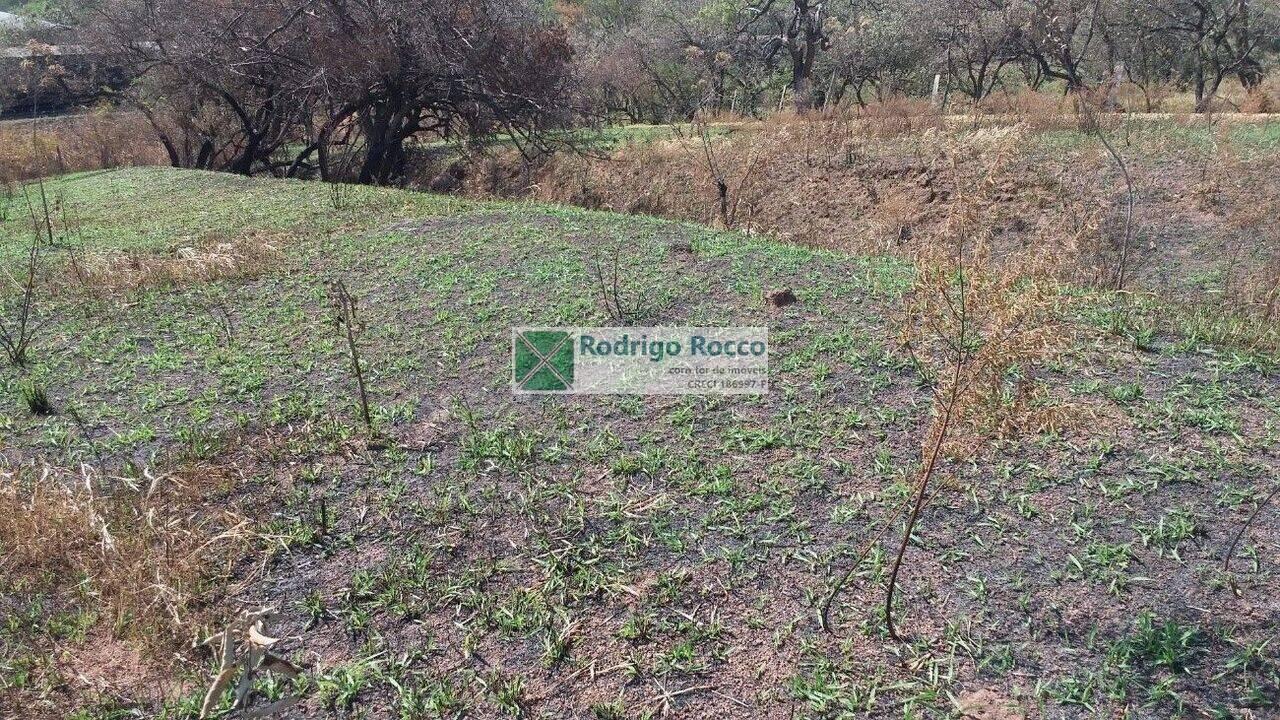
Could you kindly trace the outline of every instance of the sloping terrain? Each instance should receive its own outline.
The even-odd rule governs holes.
[[[917,528],[898,596],[904,644],[887,639],[881,604],[892,535],[867,558],[834,606],[832,633],[819,628],[817,609],[834,581],[905,500],[929,420],[930,392],[897,342],[899,308],[913,271],[901,260],[808,249],[693,225],[529,204],[463,202],[419,194],[153,169],[65,177],[46,187],[70,211],[47,258],[50,323],[37,339],[30,371],[4,370],[0,396],[5,466],[0,531],[0,715],[79,717],[195,716],[216,665],[208,649],[187,647],[245,609],[277,607],[269,629],[304,677],[260,686],[263,697],[303,696],[285,717],[923,717],[1266,716],[1277,711],[1280,518],[1261,512],[1223,570],[1233,538],[1273,484],[1280,461],[1280,381],[1275,354],[1216,345],[1156,305],[1118,319],[1111,297],[1073,291],[1071,351],[1044,367],[1015,370],[1076,418],[1040,435],[1009,436],[943,468],[948,482]],[[618,254],[623,293],[644,307],[636,325],[769,325],[773,392],[764,398],[513,397],[508,390],[512,325],[608,324],[590,268]],[[362,426],[348,351],[328,296],[337,279],[356,297],[376,438]],[[0,229],[7,262],[21,258],[28,228],[20,217]],[[763,291],[791,287],[800,302],[779,310],[765,305]],[[36,385],[46,390],[54,414],[35,415],[26,399]]]
[[[1128,192],[1123,175],[1096,136],[1078,129],[1079,119],[1069,115],[992,117],[921,115],[866,119],[835,114],[831,117],[776,117],[761,121],[615,131],[604,136],[599,155],[560,153],[530,167],[524,157],[512,150],[449,169],[467,174],[461,189],[473,197],[518,197],[733,227],[799,244],[854,252],[907,254],[932,241],[932,230],[952,216],[966,191],[990,182],[1000,186],[993,222],[1003,254],[1016,255],[1045,241],[1063,246],[1065,270],[1086,283],[1115,273]],[[1279,213],[1280,182],[1274,169],[1280,156],[1280,124],[1273,116],[1116,116],[1104,117],[1103,128],[1134,182],[1134,219],[1125,268],[1134,289],[1155,292],[1170,300],[1252,305],[1260,294],[1274,298],[1280,267],[1280,238],[1270,220]],[[726,212],[720,212],[716,177],[726,182]],[[430,178],[452,157],[423,173]],[[994,169],[991,155],[1004,158]]]

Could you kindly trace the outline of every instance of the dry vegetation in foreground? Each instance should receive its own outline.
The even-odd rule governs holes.
[[[543,2],[539,0],[330,0],[324,3],[111,1],[69,14],[78,27],[45,26],[0,68],[6,107],[33,114],[95,95],[138,110],[0,124],[0,460],[0,714],[79,720],[249,718],[762,718],[1256,720],[1280,712],[1278,453],[1280,449],[1280,153],[1273,3],[1051,2]],[[512,396],[507,342],[512,326],[769,326],[772,392],[762,396]],[[386,189],[413,181],[432,190],[563,204],[479,202]],[[692,123],[577,131],[593,117]],[[110,168],[167,163],[187,170]]]
[[[162,231],[137,248],[100,240],[142,232],[139,215],[100,228],[104,195],[93,176],[22,187],[4,226],[9,244],[35,242],[41,324],[32,363],[7,375],[6,475],[0,477],[1,689],[54,715],[74,705],[91,718],[138,710],[183,718],[302,698],[294,715],[427,717],[584,714],[603,719],[684,712],[828,717],[857,712],[1064,717],[1143,704],[1137,714],[1272,710],[1280,669],[1268,649],[1269,544],[1277,533],[1259,477],[1275,460],[1278,273],[1273,126],[1155,124],[1103,119],[1098,130],[994,119],[964,127],[930,114],[882,106],[883,117],[779,117],[763,123],[699,123],[666,137],[623,140],[609,159],[559,156],[531,172],[494,157],[466,179],[469,193],[515,195],[704,222],[747,235],[557,210],[518,219],[505,204],[386,230],[428,198],[343,186],[238,184],[233,191],[264,207],[208,229],[207,175],[176,174],[130,198],[199,231]],[[777,333],[780,391],[759,403],[602,401],[560,408],[493,400],[506,360],[481,353],[488,337],[515,323],[581,321],[768,323]],[[776,284],[796,288],[799,304],[783,312],[760,307],[761,292]],[[274,605],[286,638],[264,638],[257,608]],[[1167,299],[1221,298],[1229,311],[1181,310]],[[262,221],[283,214],[336,230],[313,233]],[[189,646],[222,627],[244,642]],[[1122,175],[1132,169],[1140,203],[1126,208]],[[618,248],[604,269],[599,238],[613,234]],[[614,297],[565,292],[573,278]],[[631,268],[653,283],[608,282]],[[270,649],[287,673],[261,674]],[[1096,133],[1119,148],[1119,167]]]
[[[223,501],[235,484],[227,469],[196,463],[175,471],[147,468],[137,475],[108,477],[93,463],[84,463],[78,468],[30,466],[6,470],[0,478],[0,571],[5,579],[3,606],[11,634],[29,637],[29,652],[16,654],[10,646],[5,661],[6,686],[40,684],[53,688],[72,681],[89,697],[145,697],[156,703],[181,690],[162,659],[190,642],[193,630],[225,614],[217,601],[225,596],[238,564],[251,547],[251,525]],[[29,597],[35,604],[14,601]]]

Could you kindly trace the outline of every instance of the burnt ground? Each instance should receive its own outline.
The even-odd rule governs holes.
[[[92,303],[62,299],[30,373],[5,375],[3,450],[15,489],[33,488],[43,465],[101,464],[100,492],[129,498],[128,481],[145,471],[199,484],[192,467],[218,467],[224,478],[185,513],[235,512],[251,521],[252,536],[162,644],[135,658],[128,633],[90,619],[68,634],[65,619],[104,611],[92,595],[47,578],[2,587],[0,715],[194,717],[213,667],[207,650],[188,650],[177,639],[207,633],[241,609],[275,605],[277,649],[306,671],[296,682],[263,681],[262,697],[301,696],[285,717],[1047,717],[1270,717],[1279,701],[1276,512],[1262,511],[1223,571],[1228,545],[1273,484],[1280,457],[1280,381],[1275,354],[1214,342],[1155,301],[1131,308],[1106,294],[1077,292],[1068,316],[1076,341],[1061,358],[1015,372],[1073,419],[1052,432],[1004,436],[944,465],[946,488],[926,510],[909,549],[896,612],[905,641],[888,639],[881,607],[896,523],[836,600],[832,633],[819,628],[817,607],[859,552],[890,520],[907,495],[930,419],[930,393],[895,340],[912,270],[900,260],[802,248],[691,225],[525,204],[465,204],[361,188],[336,210],[325,187],[151,169],[63,180],[84,211],[88,241],[164,251],[173,244],[266,224],[287,238],[282,266],[251,277],[145,290]],[[769,325],[773,392],[761,398],[592,397],[518,398],[509,394],[509,328],[515,325],[607,324],[587,268],[617,247],[627,293],[645,308],[636,325]],[[325,301],[323,282],[338,276],[358,298],[365,328],[361,341],[379,439],[371,444],[356,410],[348,362]],[[62,413],[33,417],[17,398],[19,381],[42,382]],[[791,287],[800,301],[781,310],[765,306],[763,292]],[[232,331],[209,310],[213,298],[229,309]]]

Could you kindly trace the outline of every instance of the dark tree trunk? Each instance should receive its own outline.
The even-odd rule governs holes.
[[[1206,91],[1207,83],[1202,60],[1197,65],[1194,76],[1193,85],[1195,104],[1195,112],[1200,113],[1206,113],[1209,105]]]
[[[202,140],[199,152],[194,164],[194,168],[204,170],[211,169],[214,152],[214,141],[207,137]]]
[[[793,77],[791,88],[793,93],[793,98],[796,109],[802,112],[811,108],[812,104],[812,87],[811,78],[806,74],[798,74]],[[806,73],[808,72],[797,67],[797,73]]]
[[[417,118],[404,114],[399,97],[389,101],[375,104],[362,118],[366,139],[366,151],[358,182],[385,185],[399,178],[402,174],[405,162],[404,141],[418,129]]]

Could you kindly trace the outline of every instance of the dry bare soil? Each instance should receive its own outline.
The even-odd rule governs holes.
[[[259,675],[254,704],[298,695],[284,717],[775,718],[895,717],[1275,717],[1280,699],[1280,511],[1260,512],[1224,570],[1230,543],[1275,484],[1280,455],[1280,357],[1273,347],[1241,345],[1228,318],[1072,286],[1062,288],[1070,348],[1050,363],[1007,370],[1010,397],[1027,389],[1069,419],[1039,433],[1010,433],[944,465],[944,489],[926,510],[909,549],[896,612],[905,642],[888,639],[881,604],[895,524],[835,602],[832,632],[819,628],[817,605],[907,497],[930,416],[930,388],[895,339],[913,268],[898,258],[801,247],[697,225],[531,204],[469,202],[411,193],[154,169],[70,175],[46,187],[69,210],[46,257],[49,278],[32,368],[0,373],[4,477],[0,481],[0,717],[194,718],[218,663],[208,647],[189,647],[247,609],[277,608],[265,630],[303,674],[292,681]],[[588,268],[618,250],[626,294],[644,304],[639,324],[770,326],[773,393],[761,398],[585,397],[514,398],[508,390],[511,325],[608,324]],[[357,297],[376,438],[360,422],[348,357],[325,288],[337,278]],[[18,212],[0,230],[6,263],[21,258],[29,222]],[[800,301],[781,310],[765,306],[761,293],[787,286]],[[46,390],[52,412],[34,415],[34,389]]]

